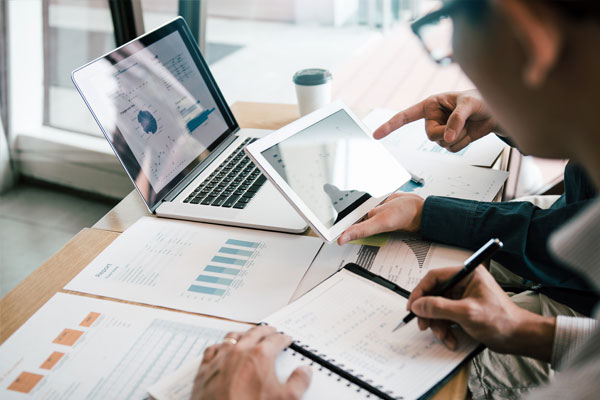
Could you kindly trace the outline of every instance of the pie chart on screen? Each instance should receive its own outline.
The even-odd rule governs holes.
[[[155,134],[157,130],[157,123],[154,117],[149,111],[145,110],[140,110],[138,114],[137,119],[140,124],[145,132],[149,134]]]

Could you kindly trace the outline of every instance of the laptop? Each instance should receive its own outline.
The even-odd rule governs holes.
[[[306,223],[244,153],[244,147],[269,131],[244,129],[240,128],[217,85],[185,21],[180,17],[73,71],[72,80],[149,210],[157,216],[295,233],[301,233],[307,229]]]

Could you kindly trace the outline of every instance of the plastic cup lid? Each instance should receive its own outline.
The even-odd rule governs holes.
[[[294,83],[298,85],[309,86],[320,85],[326,83],[332,79],[332,74],[328,70],[324,69],[314,68],[297,71],[294,75],[293,78]]]

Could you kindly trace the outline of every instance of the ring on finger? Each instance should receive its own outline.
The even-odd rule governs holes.
[[[237,339],[236,339],[232,337],[225,337],[222,342],[223,343],[229,343],[233,345],[237,344],[238,343]]]

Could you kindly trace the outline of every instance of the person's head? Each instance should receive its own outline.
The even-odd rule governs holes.
[[[547,157],[570,158],[580,159],[585,163],[595,154],[600,167],[600,125],[597,121],[600,116],[600,8],[600,0],[459,0],[452,9],[454,59],[478,88],[502,126],[513,138],[524,153]]]

